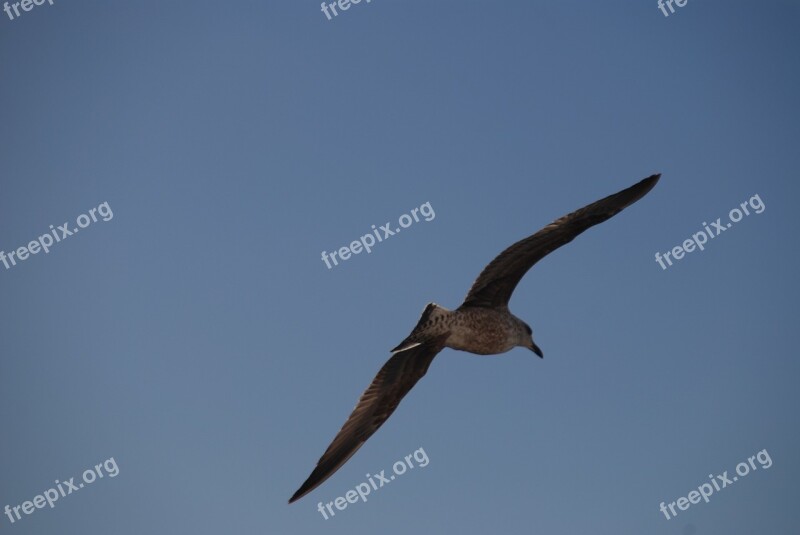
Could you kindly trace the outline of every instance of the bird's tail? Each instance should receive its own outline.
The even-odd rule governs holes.
[[[406,350],[419,345],[428,339],[431,335],[430,329],[439,319],[439,318],[448,314],[448,310],[434,303],[428,303],[423,311],[421,316],[418,322],[408,337],[390,351],[393,353]]]

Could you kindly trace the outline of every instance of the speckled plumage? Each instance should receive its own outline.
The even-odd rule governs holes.
[[[480,355],[490,355],[504,353],[517,346],[527,347],[531,336],[526,329],[526,324],[509,312],[507,307],[494,308],[464,307],[451,311],[434,303],[430,303],[426,307],[417,325],[409,336],[395,348],[393,352],[401,351],[432,337],[447,335],[443,346]]]
[[[446,347],[482,355],[503,353],[517,346],[529,349],[541,357],[543,352],[534,343],[531,328],[508,310],[508,302],[516,286],[527,271],[544,256],[567,243],[589,228],[608,219],[642,197],[654,187],[661,175],[653,175],[630,187],[586,206],[555,221],[534,234],[510,246],[487,265],[474,282],[461,306],[453,312],[433,303],[427,305],[411,334],[392,350],[393,354],[380,370],[360,399],[344,425],[320,459],[311,474],[290,499],[289,504],[310,492],[338,470],[390,416],[402,399],[426,372],[436,354]]]

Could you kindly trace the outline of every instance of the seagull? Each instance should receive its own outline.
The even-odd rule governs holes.
[[[320,459],[311,474],[288,501],[293,503],[319,486],[347,462],[390,416],[403,398],[427,371],[434,357],[446,347],[481,355],[502,354],[517,346],[527,348],[543,359],[543,351],[534,343],[531,326],[509,312],[508,303],[517,284],[533,265],[551,252],[564,245],[589,228],[607,220],[647,194],[659,180],[661,174],[654,174],[626,189],[597,201],[556,220],[534,234],[511,245],[485,267],[473,284],[462,304],[452,311],[433,303],[428,304],[410,335],[391,351],[392,355],[363,394],[349,417]]]

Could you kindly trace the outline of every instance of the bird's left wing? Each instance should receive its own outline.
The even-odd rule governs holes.
[[[590,204],[556,220],[531,236],[517,242],[506,249],[485,267],[473,284],[461,307],[505,307],[519,281],[534,264],[551,252],[568,243],[587,229],[609,219],[647,194],[659,180],[660,173],[648,177],[628,188]]]
[[[405,350],[396,352],[384,365],[360,398],[355,408],[328,448],[319,460],[315,468],[307,479],[290,499],[289,503],[294,502],[320,485],[341,467],[392,414],[402,399],[426,372],[433,359],[442,349],[448,335],[446,334]]]

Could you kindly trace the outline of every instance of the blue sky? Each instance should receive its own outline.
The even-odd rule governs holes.
[[[107,201],[113,215],[0,273],[3,349],[0,364],[0,507],[16,506],[113,456],[120,470],[13,523],[0,515],[2,533],[495,533],[605,533],[693,534],[786,533],[798,525],[798,475],[796,312],[798,124],[798,3],[692,0],[666,18],[654,2],[361,1],[329,22],[316,2],[80,2],[53,0],[11,20],[0,11],[0,148],[3,194],[0,198],[0,250],[10,252]],[[648,197],[544,259],[522,280],[509,306],[532,326],[544,361],[521,348],[494,358],[444,350],[386,424],[326,483],[291,507],[285,502],[307,476],[369,382],[430,301],[455,309],[480,270],[503,248],[572,210],[656,172],[664,176]],[[317,509],[422,447],[430,461],[326,521]],[[319,257],[428,202],[437,214],[331,269]],[[668,520],[658,509],[766,448],[773,462]],[[756,194],[765,205],[665,271],[653,260]]]

